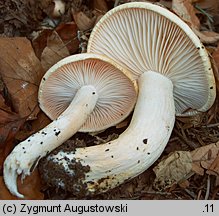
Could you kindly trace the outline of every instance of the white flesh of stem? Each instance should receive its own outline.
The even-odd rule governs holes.
[[[22,174],[23,179],[26,175],[30,175],[30,169],[36,161],[35,167],[41,157],[43,157],[50,152],[67,140],[79,130],[95,107],[98,97],[96,90],[93,86],[82,86],[78,91],[69,106],[59,117],[44,128],[17,145],[13,150],[11,154],[7,157],[4,163],[4,180],[6,185],[11,193],[19,197],[23,197],[24,196],[17,191],[17,175]]]
[[[175,120],[175,111],[173,95],[173,86],[170,80],[159,73],[148,71],[140,76],[139,81],[139,94],[137,102],[131,122],[128,128],[120,135],[118,139],[112,141],[105,144],[84,148],[78,148],[73,152],[60,152],[56,155],[49,156],[48,160],[52,160],[57,163],[65,169],[66,173],[71,173],[74,180],[76,170],[71,170],[68,165],[68,161],[74,160],[81,163],[84,166],[89,166],[90,168],[89,172],[85,173],[85,179],[81,180],[86,185],[88,193],[103,192],[120,184],[127,180],[132,178],[140,174],[153,164],[159,157],[167,144],[173,128]],[[59,186],[64,186],[62,181],[60,180]],[[77,182],[81,182],[79,178]]]

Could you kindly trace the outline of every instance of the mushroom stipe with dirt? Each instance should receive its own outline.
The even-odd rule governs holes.
[[[46,159],[47,163],[43,164],[42,176],[47,183],[56,187],[60,187],[74,194],[85,195],[104,192],[117,186],[143,172],[155,162],[162,153],[167,144],[173,128],[176,115],[187,116],[207,111],[212,105],[215,99],[216,91],[212,67],[206,50],[198,38],[188,26],[178,17],[166,9],[150,3],[133,2],[118,6],[104,15],[96,25],[91,34],[88,45],[88,52],[106,55],[132,72],[139,85],[139,93],[135,109],[129,126],[117,139],[97,146],[82,148],[77,148],[73,151],[61,150],[57,153],[49,155]],[[55,178],[52,174],[51,167],[55,167],[56,173]]]
[[[17,185],[17,178],[19,174],[22,179],[31,173],[30,169],[36,167],[40,159],[67,140],[78,131],[101,131],[122,121],[130,114],[135,104],[137,96],[137,87],[131,76],[127,70],[122,68],[108,58],[100,55],[92,54],[80,54],[68,57],[60,61],[50,68],[44,76],[39,87],[39,102],[41,108],[53,121],[47,126],[17,145],[9,155],[4,162],[4,181],[7,187],[12,194],[18,197],[24,197],[18,192]]]
[[[169,139],[174,124],[175,116],[175,111],[172,90],[173,86],[170,80],[157,73],[149,72],[141,75],[139,82],[139,91],[138,98],[129,127],[117,139],[104,144],[82,148],[76,148],[74,152],[60,151],[55,155],[49,155],[41,166],[45,167],[41,173],[45,181],[50,185],[55,185],[71,192],[77,195],[88,195],[106,191],[119,185],[125,181],[139,174],[155,162],[163,151]],[[53,163],[56,174],[50,175],[53,171],[47,167]],[[84,171],[84,175],[78,175],[82,170]],[[157,106],[157,100],[159,97],[159,106]],[[158,87],[162,85],[166,90]],[[168,114],[165,110],[169,110]]]

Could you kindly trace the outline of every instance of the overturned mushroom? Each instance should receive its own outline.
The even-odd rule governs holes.
[[[47,157],[47,164],[43,164],[43,177],[49,184],[64,188],[76,194],[91,194],[103,192],[120,184],[136,176],[144,171],[156,161],[163,151],[169,139],[174,125],[175,117],[175,113],[179,115],[192,115],[199,112],[203,112],[210,108],[215,99],[215,83],[212,68],[207,52],[196,35],[192,31],[182,20],[172,13],[161,7],[148,3],[133,2],[116,7],[107,13],[97,24],[93,30],[88,45],[88,52],[103,54],[108,56],[118,63],[125,65],[133,74],[139,85],[139,95],[130,125],[117,139],[102,145],[85,148],[76,148],[73,152],[61,151]],[[51,171],[47,167],[55,167],[56,174],[54,179]]]
[[[128,71],[122,68],[107,58],[103,56],[92,54],[79,54],[77,55],[68,57],[60,61],[48,70],[41,82],[39,90],[39,102],[42,109],[50,118],[54,120],[52,123],[16,146],[10,155],[6,159],[4,163],[4,181],[11,193],[19,197],[24,197],[17,190],[17,176],[22,173],[22,178],[30,174],[30,170],[34,163],[35,167],[39,160],[51,151],[68,139],[79,130],[82,131],[97,131],[105,129],[116,124],[126,118],[133,108],[136,100],[136,85],[132,81]]]

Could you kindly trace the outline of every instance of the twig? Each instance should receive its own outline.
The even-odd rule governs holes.
[[[219,126],[219,123],[213,123],[215,124],[210,124],[202,126],[204,128],[208,128],[215,127]]]
[[[159,195],[171,195],[171,193],[170,192],[166,192],[154,191],[141,191],[141,194],[146,194]]]
[[[201,195],[202,191],[202,190],[203,189],[199,190],[197,197],[197,200],[200,200]]]
[[[172,142],[179,141],[179,138],[177,137],[173,137],[169,139],[169,142]]]
[[[209,19],[209,21],[213,23],[213,20],[212,15],[208,14],[207,12],[197,5],[195,5],[195,8],[201,12],[203,14]]]
[[[118,6],[118,5],[120,1],[121,0],[115,0],[114,7]]]
[[[210,192],[210,186],[211,182],[210,179],[211,181],[210,176],[209,174],[207,180],[207,185],[205,197],[205,198],[203,199],[208,200]]]
[[[217,195],[218,197],[219,195],[219,186],[217,187],[216,187],[214,191],[212,196],[212,200],[215,200]]]
[[[78,39],[79,41],[78,37],[78,33],[77,32],[77,36],[76,36],[67,42],[62,46],[57,50],[59,51],[75,40]],[[93,29],[90,29],[83,31],[83,34],[85,34],[92,30]]]
[[[174,129],[174,131],[177,135],[177,137],[178,135],[180,139],[181,138],[187,145],[193,149],[197,149],[195,148],[200,147],[196,145],[196,144],[189,140],[185,137],[179,133],[177,129]]]
[[[195,201],[196,197],[195,193],[187,189],[184,189],[188,195],[189,194]]]

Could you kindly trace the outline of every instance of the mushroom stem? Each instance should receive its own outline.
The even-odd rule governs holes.
[[[17,191],[17,176],[22,173],[22,180],[26,175],[30,175],[30,170],[33,165],[36,166],[40,158],[44,157],[47,154],[60,145],[68,139],[75,133],[79,130],[93,110],[96,104],[98,97],[96,90],[93,86],[89,85],[80,88],[77,92],[74,98],[68,107],[59,117],[44,128],[17,145],[13,150],[11,154],[7,157],[4,163],[4,181],[10,192],[15,195],[22,198],[24,196]]]
[[[47,159],[49,164],[54,163],[56,169],[54,174],[45,167],[43,175],[47,182],[51,183],[77,194],[85,193],[84,195],[99,193],[115,187],[124,182],[140,174],[153,164],[159,157],[167,144],[173,128],[175,119],[175,109],[173,95],[173,83],[166,77],[156,72],[148,71],[141,75],[138,81],[139,85],[139,93],[137,102],[132,119],[128,128],[120,135],[118,139],[112,141],[101,145],[83,148],[78,148],[73,152],[60,151],[55,155],[50,155]],[[64,170],[66,178],[63,178],[63,170]],[[81,170],[85,170],[82,176]]]

